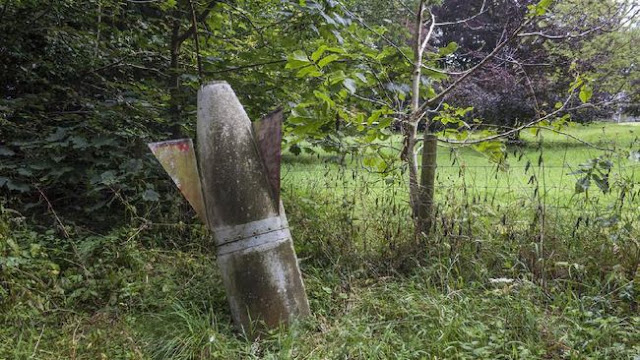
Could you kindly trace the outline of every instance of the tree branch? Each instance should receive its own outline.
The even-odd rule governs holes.
[[[276,64],[280,63],[284,63],[288,60],[284,59],[279,59],[281,60],[274,60],[266,62],[239,66],[234,67],[216,71],[207,71],[203,73],[207,75],[217,74],[236,71],[253,68],[268,65]]]
[[[201,22],[205,20],[208,16],[210,12],[213,8],[219,1],[220,0],[213,0],[207,4],[207,6],[200,15],[196,17],[197,22]],[[194,30],[193,26],[184,33],[178,36],[177,40],[178,44],[180,44],[190,37],[193,36]]]
[[[544,33],[540,31],[536,32],[521,33],[516,36],[521,37],[528,37],[535,36],[555,40],[571,38],[576,38],[583,37],[591,33],[602,29],[605,26],[603,25],[587,30],[578,34],[572,34],[570,31],[563,35],[553,35]]]
[[[382,34],[380,34],[377,32],[370,26],[359,16],[350,11],[341,3],[339,3],[345,13],[355,19],[365,28],[378,36],[399,52],[405,60],[412,64],[413,62],[400,47],[391,40]]]
[[[429,30],[419,49],[421,53],[421,58],[432,35],[435,26],[436,26],[434,14],[430,11],[429,10],[431,17],[431,26],[430,24]]]
[[[524,27],[530,23],[531,19],[528,19],[521,24],[511,35],[496,46],[489,54],[473,67],[465,72],[462,76],[458,78],[446,88],[436,95],[422,104],[419,109],[420,112],[424,112],[427,108],[437,102],[458,86],[463,81],[490,60],[503,48],[511,41],[516,38],[519,33],[524,29]]]
[[[530,128],[545,130],[550,131],[556,133],[560,135],[566,136],[585,145],[598,150],[609,152],[614,152],[614,150],[609,148],[600,147],[598,146],[583,140],[575,136],[565,132],[552,128],[544,126],[534,126]]]
[[[478,13],[467,18],[459,20],[448,22],[444,22],[434,24],[437,26],[444,26],[462,24],[474,19],[479,16],[488,11],[485,7],[486,3],[486,0],[483,0],[482,6],[481,7]]]
[[[473,139],[459,140],[438,138],[438,141],[449,144],[462,145],[471,145],[489,141],[497,140],[502,138],[507,137],[524,129],[534,127],[539,123],[555,116],[561,113],[573,111],[589,107],[593,107],[596,105],[588,103],[569,108],[566,107],[569,102],[573,97],[572,93],[566,100],[560,108],[542,117],[536,119],[530,122],[502,133],[479,139]]]

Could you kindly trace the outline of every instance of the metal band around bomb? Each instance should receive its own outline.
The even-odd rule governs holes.
[[[278,216],[233,226],[230,226],[214,229],[214,236],[219,256],[256,247],[269,244],[274,245],[290,240],[291,236],[287,224]]]

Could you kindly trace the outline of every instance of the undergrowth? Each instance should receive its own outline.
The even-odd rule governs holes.
[[[545,196],[544,183],[530,183],[530,194],[508,202],[487,187],[482,191],[463,173],[455,186],[440,190],[435,229],[430,237],[415,239],[401,182],[396,179],[364,181],[371,178],[326,158],[297,165],[310,182],[284,180],[283,195],[313,315],[287,329],[277,329],[253,342],[233,327],[215,260],[215,251],[202,226],[193,222],[192,213],[179,204],[170,205],[171,211],[145,211],[121,198],[126,220],[98,230],[78,224],[51,208],[45,217],[31,218],[3,203],[0,213],[0,359],[354,359],[633,359],[640,355],[639,270],[640,255],[636,180],[619,177],[606,195],[570,196],[571,202]],[[317,172],[305,175],[305,166],[316,166]]]

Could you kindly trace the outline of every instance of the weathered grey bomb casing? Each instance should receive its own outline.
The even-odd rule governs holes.
[[[290,322],[291,317],[309,315],[309,307],[286,219],[278,199],[274,195],[253,132],[250,120],[231,87],[225,82],[214,82],[202,86],[198,93],[198,120],[197,127],[199,163],[208,225],[213,232],[218,252],[218,260],[234,320],[238,326],[247,332],[253,332],[252,325],[262,323],[270,328]]]

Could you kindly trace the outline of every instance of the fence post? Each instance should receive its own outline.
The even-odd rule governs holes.
[[[309,306],[286,218],[278,200],[273,193],[249,119],[231,87],[225,82],[212,82],[202,86],[198,93],[197,130],[200,171],[206,212],[207,224],[213,233],[218,255],[218,261],[234,321],[246,333],[254,337],[255,329],[251,326],[260,322],[271,328],[288,323],[293,317],[309,315]]]
[[[420,231],[428,234],[431,230],[433,223],[433,208],[435,184],[435,180],[437,161],[437,136],[429,133],[427,128],[425,132],[423,139],[422,164],[420,184],[419,219],[421,226]]]

